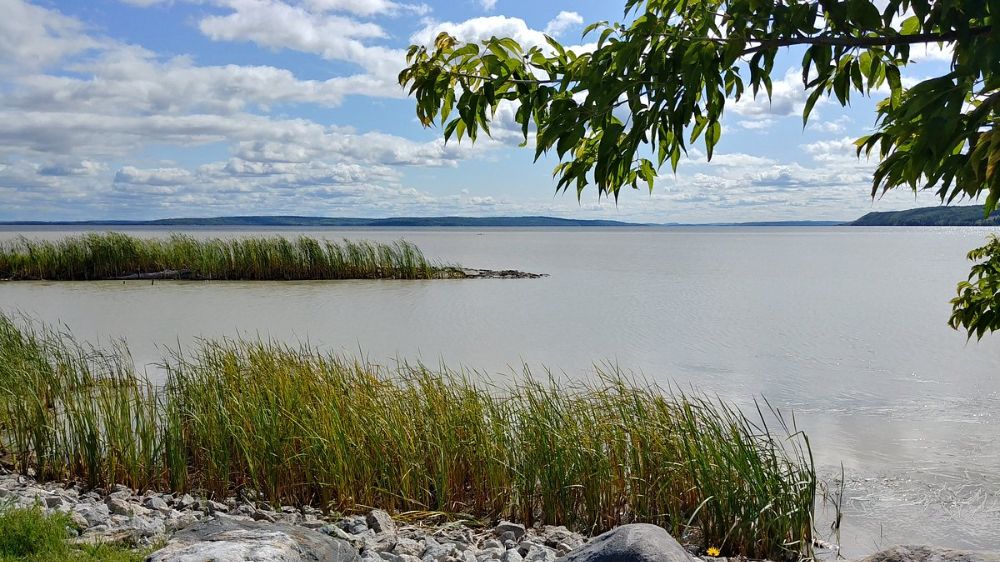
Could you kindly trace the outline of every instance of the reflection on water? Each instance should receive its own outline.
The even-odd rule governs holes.
[[[586,377],[592,363],[609,360],[665,384],[694,387],[745,404],[761,393],[782,409],[794,410],[799,427],[807,431],[824,474],[837,475],[842,462],[848,475],[843,536],[849,555],[904,540],[974,548],[1000,548],[1000,446],[996,439],[996,415],[1000,410],[1000,335],[969,343],[945,325],[955,284],[969,272],[964,253],[984,240],[986,229],[870,229],[838,228],[501,229],[323,230],[306,233],[329,238],[409,239],[432,257],[473,267],[512,268],[551,274],[538,280],[355,281],[266,283],[122,282],[0,284],[0,307],[66,325],[80,338],[95,342],[125,336],[138,363],[154,363],[163,355],[158,346],[190,346],[196,338],[243,335],[309,343],[329,350],[363,354],[380,361],[397,357],[468,366],[505,376],[522,362],[545,365],[574,377]],[[248,231],[195,231],[195,236],[237,236]],[[32,232],[35,236],[58,237],[66,232]]]

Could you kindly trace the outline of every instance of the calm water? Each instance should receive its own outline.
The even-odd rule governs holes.
[[[199,337],[247,335],[308,342],[328,350],[361,353],[381,362],[401,358],[470,366],[503,378],[523,362],[550,367],[572,377],[587,377],[594,362],[611,361],[661,382],[690,386],[745,404],[761,394],[783,409],[793,409],[800,428],[807,430],[824,477],[839,474],[841,462],[848,476],[842,541],[848,556],[897,542],[923,542],[955,547],[1000,548],[1000,334],[972,343],[946,326],[955,283],[969,272],[964,253],[982,242],[988,229],[870,229],[824,228],[509,229],[323,230],[304,233],[325,238],[409,239],[431,257],[474,267],[514,268],[551,275],[537,280],[360,281],[269,283],[101,282],[79,283],[0,283],[0,309],[21,311],[48,322],[66,324],[79,338],[97,342],[125,336],[139,364],[155,363],[162,354],[158,346],[188,345]],[[249,231],[199,231],[196,236],[237,236]],[[27,231],[30,236],[57,237],[67,232]],[[163,231],[139,230],[142,235],[163,235]],[[305,231],[277,230],[289,236]],[[18,235],[8,229],[0,238]]]

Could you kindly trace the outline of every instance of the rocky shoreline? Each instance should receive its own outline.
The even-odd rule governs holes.
[[[70,483],[41,483],[22,475],[8,473],[0,475],[0,505],[15,507],[39,506],[47,513],[64,512],[72,522],[73,543],[116,543],[139,548],[165,545],[148,558],[157,562],[199,560],[328,560],[329,556],[288,558],[291,554],[312,551],[349,553],[332,559],[377,562],[552,562],[584,544],[585,537],[559,526],[530,529],[515,523],[504,522],[489,528],[427,517],[411,523],[393,520],[387,513],[376,509],[366,515],[329,518],[318,509],[285,507],[275,510],[232,498],[222,502],[190,496],[149,492],[140,494],[120,484],[110,491],[86,490]],[[198,554],[202,542],[214,555]],[[223,557],[219,549],[232,551]],[[219,535],[230,537],[224,542]]]
[[[141,494],[121,485],[107,491],[86,490],[71,483],[40,483],[26,476],[7,472],[0,474],[0,507],[40,507],[46,514],[63,513],[71,520],[71,542],[79,544],[116,544],[134,548],[156,548],[146,562],[267,562],[556,562],[746,562],[746,558],[699,557],[697,548],[683,547],[659,527],[643,524],[625,525],[591,539],[560,526],[529,528],[509,521],[487,526],[475,521],[450,521],[425,514],[420,519],[404,517],[396,520],[377,508],[364,515],[330,517],[311,507],[268,509],[248,500],[229,499],[221,502],[189,495],[149,492]],[[992,553],[947,550],[930,547],[893,547],[867,557],[861,562],[1000,562],[1000,556]]]

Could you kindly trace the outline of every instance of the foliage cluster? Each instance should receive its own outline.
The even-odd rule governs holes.
[[[35,240],[22,237],[0,244],[0,278],[16,279],[75,280],[109,279],[137,274],[176,271],[197,279],[238,280],[367,279],[378,278],[413,279],[433,277],[443,269],[429,262],[414,244],[404,241],[389,243],[344,240],[338,243],[301,236],[293,241],[282,237],[215,239],[200,240],[186,235],[175,234],[167,238],[141,238],[120,233],[110,232],[67,237],[57,241]]]
[[[758,409],[752,418],[719,401],[668,392],[611,368],[601,370],[593,384],[572,385],[534,377],[527,367],[511,385],[490,385],[477,373],[403,364],[388,367],[265,342],[205,341],[191,354],[176,352],[165,359],[166,384],[158,390],[134,370],[124,348],[102,350],[77,346],[67,334],[36,330],[0,316],[0,445],[22,471],[33,467],[42,478],[77,479],[95,487],[119,483],[142,489],[202,491],[216,497],[252,493],[273,503],[317,506],[342,512],[374,505],[396,511],[440,511],[486,518],[513,518],[528,523],[563,524],[590,533],[631,521],[654,521],[680,536],[691,527],[700,528],[702,540],[727,552],[777,559],[810,555],[816,481],[808,440],[776,412]]]
[[[949,322],[953,328],[964,328],[968,333],[970,338],[974,335],[980,340],[987,331],[1000,330],[1000,239],[994,234],[987,244],[969,252],[968,259],[976,262],[973,266],[968,280],[960,283],[957,290],[958,294],[952,301],[953,312]]]

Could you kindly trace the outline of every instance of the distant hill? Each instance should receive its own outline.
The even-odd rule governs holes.
[[[888,212],[875,212],[869,213],[850,223],[851,226],[1000,226],[1000,212],[995,212],[988,218],[984,218],[984,209],[982,205],[976,206],[944,206],[920,208],[902,211]]]
[[[608,220],[591,220],[569,219],[541,216],[499,217],[406,217],[384,218],[318,217],[294,216],[233,216],[206,218],[174,218],[140,221],[103,220],[87,221],[17,221],[0,223],[4,225],[27,226],[35,225],[72,226],[252,226],[264,227],[277,226],[304,227],[617,227],[646,226],[642,224]]]
[[[663,226],[681,226],[692,227],[696,226],[713,227],[814,227],[841,226],[845,224],[845,221],[796,220],[798,221],[763,221],[741,222],[717,223],[696,223],[692,224],[684,223],[668,223]]]

